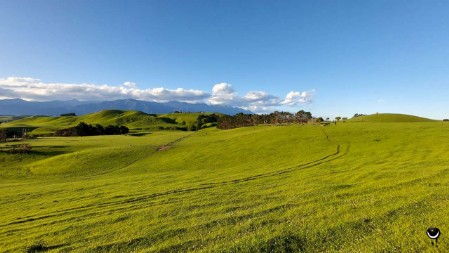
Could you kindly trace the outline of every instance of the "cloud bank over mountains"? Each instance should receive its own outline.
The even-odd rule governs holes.
[[[306,91],[291,91],[284,98],[280,98],[262,91],[251,91],[243,96],[238,95],[231,84],[225,83],[214,84],[211,93],[199,90],[179,88],[175,89],[157,88],[139,89],[136,83],[130,82],[126,82],[119,86],[103,84],[102,85],[85,83],[78,84],[62,83],[47,83],[35,78],[23,77],[8,77],[6,78],[0,78],[0,99],[13,98],[19,98],[34,101],[67,100],[74,99],[82,101],[98,101],[122,99],[133,99],[156,102],[178,101],[192,103],[208,103],[212,105],[222,105],[238,107],[255,112],[269,112],[277,109],[277,107],[284,106],[297,107],[303,104],[307,104],[312,103],[314,90]]]

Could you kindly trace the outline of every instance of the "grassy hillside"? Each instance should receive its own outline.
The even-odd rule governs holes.
[[[357,117],[353,118],[348,121],[352,122],[431,122],[435,120],[433,120],[421,117],[411,115],[401,114],[380,113],[376,114],[375,114]]]
[[[83,122],[90,124],[111,125],[124,125],[133,130],[153,130],[161,128],[174,127],[182,128],[183,127],[187,129],[187,126],[196,123],[196,119],[199,114],[197,113],[186,114],[180,113],[174,114],[154,115],[148,114],[138,111],[106,110],[100,112],[78,116],[63,116],[59,117],[41,116],[32,116],[6,123],[1,124],[0,127],[5,128],[27,128],[33,130],[31,134],[51,134],[56,130],[73,126]]]
[[[25,117],[27,116],[16,116],[4,115],[0,115],[0,123],[3,123],[11,121],[20,119]]]
[[[197,119],[200,114],[203,114],[201,113],[173,113],[169,114],[165,114],[159,115],[159,117],[172,119],[173,120],[177,123],[180,124],[187,124],[196,122]]]
[[[435,123],[353,123],[326,126],[313,126],[249,127],[223,131],[215,129],[208,129],[195,132],[158,132],[140,137],[126,136],[71,137],[63,138],[41,138],[29,141],[34,151],[27,155],[16,155],[0,152],[0,248],[7,252],[17,252],[34,245],[60,252],[299,252],[445,252],[449,250],[449,243],[443,235],[449,226],[447,211],[449,207],[448,146],[444,140],[449,139],[449,124]],[[437,249],[424,234],[429,226],[439,227],[444,232]],[[2,150],[7,149],[6,144],[0,144]]]
[[[193,126],[195,125],[196,127],[197,123],[198,116],[203,115],[210,115],[213,113],[172,113],[170,114],[166,114],[158,115],[159,118],[165,118],[173,120],[175,122],[180,125],[185,125],[189,129]],[[219,113],[218,113],[214,113],[216,115],[224,115]]]

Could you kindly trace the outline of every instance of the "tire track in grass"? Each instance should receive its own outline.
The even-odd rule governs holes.
[[[10,222],[6,224],[0,224],[0,227],[2,227],[21,224],[59,216],[63,214],[66,215],[73,212],[78,212],[82,210],[86,210],[100,208],[104,208],[119,205],[136,203],[137,202],[153,199],[164,196],[168,196],[176,194],[184,194],[193,192],[206,190],[214,188],[246,182],[281,175],[303,169],[311,168],[319,165],[339,159],[347,155],[351,146],[348,143],[343,153],[341,150],[341,145],[338,145],[336,151],[321,158],[309,162],[285,169],[256,175],[227,181],[200,184],[194,187],[181,188],[135,197],[125,199],[94,204],[79,207],[75,207],[57,211],[46,215],[35,217],[29,217],[19,218],[15,221]],[[175,143],[180,140],[178,139],[170,143]],[[158,203],[149,203],[153,205]],[[188,137],[185,135],[184,139]]]
[[[196,133],[192,133],[192,134],[187,135],[170,142],[157,148],[157,151],[161,151],[166,150],[170,148],[175,144],[191,136]]]
[[[126,168],[138,162],[151,156],[160,151],[166,150],[173,146],[175,144],[191,136],[196,133],[192,133],[192,134],[187,135],[174,140],[155,149],[150,152],[146,155],[131,162],[127,164],[116,169],[110,170],[104,172],[93,174],[86,177],[88,178],[98,176],[115,172]]]

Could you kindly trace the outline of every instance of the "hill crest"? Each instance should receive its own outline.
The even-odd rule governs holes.
[[[78,115],[82,115],[97,112],[103,110],[134,110],[152,114],[163,114],[172,113],[176,111],[189,112],[212,112],[233,115],[239,113],[253,113],[250,111],[235,107],[220,105],[210,105],[202,103],[192,104],[184,102],[170,101],[172,102],[154,102],[131,99],[125,99],[109,101],[79,101],[75,100],[63,101],[47,101],[43,102],[31,101],[27,101],[20,99],[0,99],[0,115],[48,115],[55,116],[67,113],[74,113]]]
[[[430,122],[434,121],[434,120],[422,117],[411,115],[406,114],[388,113],[378,113],[376,114],[366,115],[353,118],[348,121],[353,122]]]
[[[57,130],[75,126],[81,122],[84,122],[88,124],[99,124],[104,126],[109,125],[123,125],[133,130],[168,130],[188,130],[197,125],[197,118],[201,113],[172,113],[155,115],[157,114],[148,114],[140,111],[132,110],[103,110],[98,112],[77,116],[31,116],[15,120],[2,124],[0,127],[9,129],[16,128],[22,130],[22,128],[27,128],[32,134],[43,135],[50,134]]]

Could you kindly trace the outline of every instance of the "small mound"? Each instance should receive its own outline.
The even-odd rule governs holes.
[[[380,114],[375,114],[357,117],[349,120],[351,122],[430,122],[435,121],[430,119],[416,116],[412,115],[401,114],[383,113],[378,113]]]

